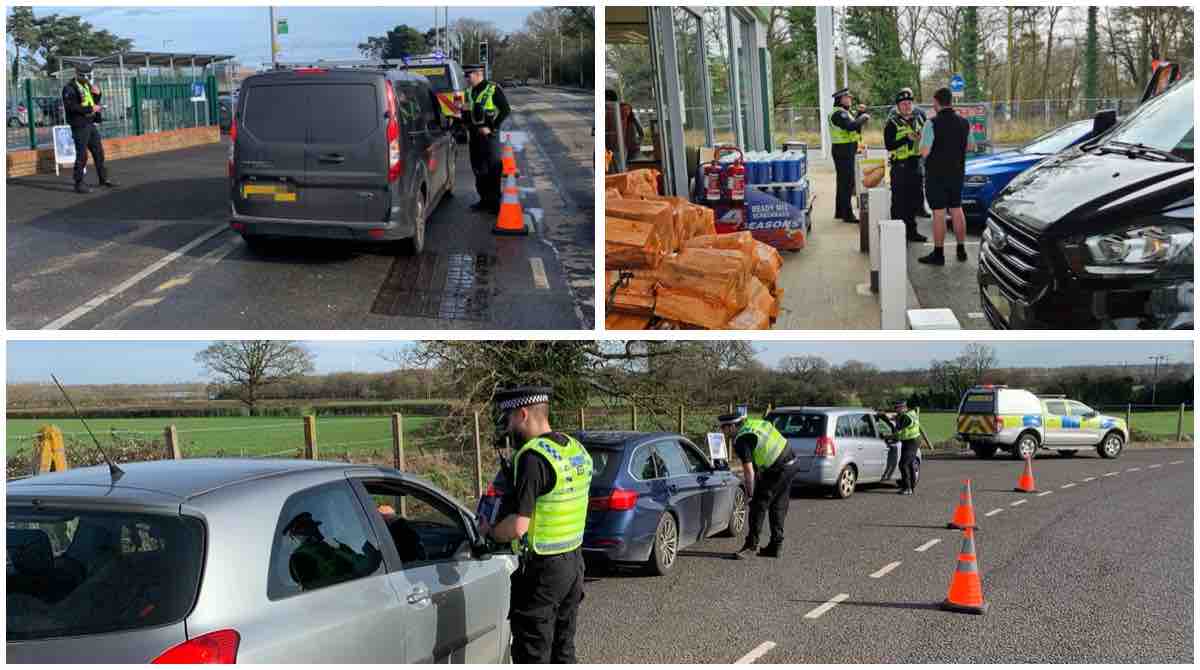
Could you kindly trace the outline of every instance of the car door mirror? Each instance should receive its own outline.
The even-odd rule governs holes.
[[[1093,137],[1100,135],[1116,125],[1117,121],[1117,111],[1114,109],[1100,110],[1094,115],[1092,134]]]

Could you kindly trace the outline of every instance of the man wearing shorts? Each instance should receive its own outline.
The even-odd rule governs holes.
[[[946,230],[945,215],[949,209],[957,242],[956,257],[959,262],[968,260],[964,246],[966,223],[961,204],[961,194],[965,173],[966,153],[976,149],[969,122],[957,114],[952,105],[952,96],[949,88],[940,88],[934,94],[934,117],[923,127],[920,145],[921,156],[926,159],[926,173],[925,184],[926,198],[933,215],[934,248],[932,253],[918,259],[922,264],[945,265],[943,247]]]

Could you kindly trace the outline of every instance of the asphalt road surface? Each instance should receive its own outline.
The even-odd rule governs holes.
[[[111,162],[111,173],[123,187],[84,195],[73,194],[69,173],[7,180],[7,324],[10,329],[590,329],[593,322],[594,187],[592,139],[582,129],[592,127],[593,94],[521,87],[508,93],[514,110],[509,130],[526,131],[529,141],[517,156],[523,207],[539,215],[535,234],[523,237],[493,236],[494,217],[467,209],[476,199],[466,146],[459,146],[454,197],[445,199],[430,215],[426,252],[417,258],[397,254],[395,247],[359,246],[318,240],[281,243],[264,253],[253,253],[229,227],[225,169],[227,142]]]
[[[1074,458],[1042,456],[1033,463],[1040,495],[1012,492],[1023,464],[1007,459],[926,458],[917,495],[901,498],[891,485],[862,488],[844,502],[815,494],[795,497],[791,503],[783,558],[728,559],[743,539],[711,539],[682,552],[674,574],[651,578],[629,570],[599,571],[588,579],[576,637],[580,662],[787,663],[1021,663],[1194,662],[1194,617],[1193,452],[1189,449],[1134,449],[1111,461],[1084,451]],[[987,613],[981,616],[944,612],[937,607],[947,594],[963,534],[946,529],[964,478],[972,478],[977,522],[976,546]]]

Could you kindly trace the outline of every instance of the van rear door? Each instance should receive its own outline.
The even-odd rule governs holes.
[[[307,90],[275,75],[247,80],[239,97],[240,112],[236,114],[237,130],[234,155],[235,177],[231,193],[236,211],[246,216],[285,218],[295,217],[300,207],[299,194],[304,179],[305,163],[305,145],[308,131]]]
[[[386,105],[384,86],[389,84],[381,77],[365,77],[358,73],[332,73],[328,78],[312,76],[308,89],[309,131],[305,151],[305,218],[328,221],[386,221],[390,210],[387,174],[388,160]]]

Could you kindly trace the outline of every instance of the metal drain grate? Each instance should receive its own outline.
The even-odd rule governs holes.
[[[498,290],[493,284],[493,276],[497,261],[496,257],[484,254],[464,253],[437,254],[428,253],[417,257],[399,257],[395,260],[372,305],[371,313],[388,316],[405,316],[452,320],[485,321],[490,319],[491,303]]]

